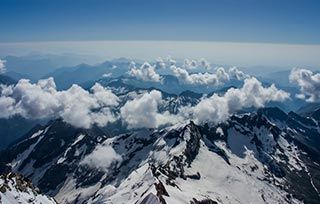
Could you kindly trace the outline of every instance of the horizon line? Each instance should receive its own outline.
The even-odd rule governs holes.
[[[112,43],[123,43],[128,42],[132,43],[147,42],[155,43],[157,42],[178,43],[206,43],[225,44],[248,44],[257,45],[261,44],[270,45],[276,45],[297,46],[313,46],[317,47],[320,46],[320,43],[297,43],[275,42],[267,42],[261,41],[263,42],[245,41],[224,41],[202,40],[162,40],[164,39],[156,40],[147,39],[145,40],[133,40],[125,39],[123,40],[48,40],[32,41],[34,40],[28,41],[0,41],[0,44],[4,45],[15,44],[31,44],[35,43],[39,44],[48,43],[93,43],[101,42]]]

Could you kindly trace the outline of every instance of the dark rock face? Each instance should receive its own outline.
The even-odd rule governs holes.
[[[15,186],[19,191],[23,192],[27,192],[28,189],[30,189],[36,193],[40,193],[39,189],[35,188],[32,184],[30,180],[26,178],[21,175],[12,172],[8,172],[10,173],[2,174],[0,177],[1,180],[3,180],[3,184],[0,186],[0,190],[3,194],[4,193],[8,190],[10,191],[10,189],[8,185],[9,181],[14,179],[16,181],[14,181],[16,185]]]
[[[157,192],[157,196],[159,199],[161,204],[166,204],[166,202],[164,198],[162,197],[165,196],[169,196],[168,192],[167,191],[161,181],[159,183],[155,183],[155,187]]]
[[[184,179],[194,179],[198,180],[201,177],[199,172],[194,175],[185,175],[185,168],[189,168],[199,152],[200,146],[200,141],[202,136],[197,126],[191,121],[191,122],[179,131],[173,130],[166,134],[165,138],[170,139],[175,139],[173,147],[178,146],[181,142],[185,141],[186,145],[184,151],[179,155],[173,156],[171,160],[165,165],[156,166],[151,164],[152,173],[157,177],[159,173],[163,174],[167,176],[167,184],[175,186],[174,180],[178,177]]]
[[[187,141],[186,150],[185,148],[184,154],[186,157],[186,161],[188,164],[190,166],[193,160],[194,160],[198,153],[199,152],[201,135],[198,129],[195,124],[191,121],[189,125],[184,128],[189,130],[187,134],[191,134],[188,136],[191,137]],[[186,131],[185,129],[184,131]]]
[[[320,119],[320,109],[317,109],[313,114],[312,112],[312,117],[318,121],[319,123]]]
[[[198,200],[194,198],[191,202],[190,200],[190,204],[217,204],[219,203],[210,199],[206,199],[198,201]]]
[[[69,172],[75,171],[78,167],[77,161],[81,161],[82,155],[77,155],[76,152],[80,146],[86,146],[85,152],[81,152],[84,154],[88,154],[93,151],[96,145],[100,143],[102,139],[110,137],[107,135],[98,128],[94,127],[88,130],[75,128],[65,123],[61,120],[51,121],[46,127],[39,128],[34,130],[33,134],[29,133],[29,138],[26,139],[4,151],[1,154],[1,159],[5,162],[12,160],[18,155],[27,151],[28,148],[33,147],[32,151],[28,154],[16,169],[18,171],[24,171],[31,164],[32,164],[31,168],[36,169],[47,167],[44,174],[36,184],[44,192],[48,192],[56,189],[60,184],[64,182]],[[80,135],[85,135],[84,139],[73,145],[72,145]],[[61,163],[57,163],[57,159],[63,155],[65,156],[65,161]],[[39,131],[42,131],[41,135],[36,137],[30,137]],[[28,177],[33,177],[33,173],[25,175]],[[88,177],[85,181],[96,178]]]
[[[161,204],[158,197],[153,194],[154,193],[150,193],[138,204]]]

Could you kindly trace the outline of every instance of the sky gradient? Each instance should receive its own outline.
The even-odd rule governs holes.
[[[68,0],[31,0],[27,1],[19,0],[0,0],[0,42],[54,41],[127,40],[149,40],[196,41],[252,42],[280,43],[291,44],[320,44],[320,1],[314,0],[246,0],[241,1],[233,0],[201,0],[197,1],[179,0],[81,0],[74,1]]]

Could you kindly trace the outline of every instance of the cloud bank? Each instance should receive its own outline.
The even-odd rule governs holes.
[[[275,85],[272,85],[268,87],[263,87],[260,81],[253,77],[245,79],[243,87],[239,88],[232,88],[222,95],[213,94],[210,98],[202,98],[198,104],[194,106],[181,107],[176,115],[171,114],[167,112],[160,113],[158,108],[161,103],[163,103],[161,92],[155,90],[140,95],[125,104],[120,110],[122,119],[128,126],[128,128],[156,128],[162,125],[168,125],[180,123],[192,120],[199,124],[207,122],[212,123],[217,123],[222,122],[228,119],[230,115],[244,108],[255,107],[257,108],[264,107],[267,102],[276,101],[282,102],[290,98],[290,94],[282,90],[277,89]]]
[[[159,57],[153,65],[147,62],[143,63],[139,69],[134,62],[130,62],[128,74],[134,77],[143,81],[161,82],[161,75],[156,71],[165,69],[170,71],[173,75],[177,77],[182,83],[194,85],[217,86],[222,85],[230,80],[243,80],[249,76],[241,71],[236,67],[232,67],[227,71],[222,67],[216,68],[214,73],[208,72],[200,73],[202,72],[194,73],[190,73],[189,70],[194,70],[198,68],[203,68],[207,70],[211,68],[211,65],[203,58],[199,60],[199,63],[195,60],[184,59],[182,66],[178,66],[176,61],[169,57],[166,60],[166,61]]]
[[[6,86],[2,85],[0,88],[0,106],[1,118],[8,118],[15,115],[19,115],[25,118],[39,119],[46,118],[56,118],[61,117],[66,122],[76,127],[87,128],[94,124],[101,126],[103,126],[110,122],[114,122],[116,119],[110,108],[117,106],[119,100],[117,96],[97,83],[91,88],[91,92],[86,91],[79,86],[74,84],[69,89],[62,91],[57,91],[53,78],[47,78],[49,79],[39,80],[37,84],[32,84],[29,80],[21,79],[16,85]]]
[[[289,79],[291,83],[297,84],[300,88],[300,93],[295,96],[308,102],[319,102],[320,100],[320,74],[318,73],[314,73],[310,70],[304,69],[294,68],[291,72],[289,76]]]
[[[188,84],[197,85],[208,85],[215,86],[222,85],[231,79],[242,80],[249,77],[249,76],[245,74],[241,71],[239,70],[235,67],[230,68],[228,72],[226,72],[224,68],[220,67],[216,69],[215,73],[211,73],[207,72],[203,73],[196,73],[190,74],[186,69],[178,67],[173,65],[170,68],[174,75],[184,83]]]
[[[253,107],[259,108],[264,106],[267,103],[271,101],[279,101],[283,102],[290,97],[290,94],[284,91],[277,89],[274,84],[269,87],[264,88],[261,83],[255,78],[249,78],[245,79],[243,87],[238,89],[232,88],[228,90],[225,94],[221,96],[214,94],[208,98],[203,98],[198,104],[193,107],[185,107],[181,109],[181,114],[187,119],[191,119],[198,123],[210,122],[211,123],[218,123],[224,121],[232,114],[244,108]]]
[[[214,74],[208,73],[208,77],[201,73],[195,74],[190,74],[184,69],[172,65],[173,69],[177,69],[185,80],[194,83],[203,83],[204,78],[206,83],[223,83],[231,78],[244,79],[244,85],[240,88],[232,88],[228,90],[223,95],[213,94],[210,98],[205,97],[201,99],[197,105],[191,106],[181,107],[177,114],[172,114],[167,111],[159,111],[159,107],[165,104],[165,102],[160,91],[154,90],[137,95],[133,95],[132,99],[125,102],[123,106],[119,108],[120,99],[111,91],[97,83],[88,91],[75,84],[66,90],[58,91],[53,78],[40,80],[36,83],[32,83],[28,80],[22,79],[15,85],[0,85],[0,118],[8,118],[15,115],[19,115],[25,118],[39,119],[46,118],[61,118],[66,122],[76,127],[85,128],[89,128],[93,125],[104,126],[115,121],[120,119],[129,129],[144,128],[156,128],[167,125],[172,125],[192,120],[199,124],[207,122],[214,123],[218,123],[227,119],[232,114],[244,108],[253,107],[259,108],[265,106],[266,103],[273,101],[283,102],[289,98],[290,94],[277,88],[273,85],[265,88],[256,78],[247,76],[236,68],[232,68],[227,72],[222,68],[218,68]],[[319,91],[316,96],[310,94],[319,90],[319,74],[312,74],[312,72],[303,70],[296,70],[291,73],[290,77],[291,81],[297,81],[300,86],[302,91],[310,93],[307,96],[313,100],[319,98]],[[306,85],[307,82],[313,85]]]

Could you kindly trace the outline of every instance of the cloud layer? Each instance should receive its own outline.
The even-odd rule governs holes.
[[[199,103],[194,106],[181,107],[177,114],[172,114],[167,111],[159,111],[159,107],[165,104],[165,102],[160,91],[154,90],[136,95],[132,95],[132,99],[125,102],[123,106],[119,108],[120,100],[114,93],[97,83],[88,91],[75,84],[66,90],[58,91],[53,78],[40,80],[36,83],[32,83],[28,80],[22,79],[15,85],[8,86],[4,85],[0,85],[0,118],[7,118],[17,115],[27,118],[37,119],[48,118],[61,118],[66,122],[76,127],[89,128],[93,125],[104,126],[115,121],[120,120],[130,129],[141,128],[156,128],[167,125],[171,125],[188,121],[193,120],[197,123],[218,123],[224,121],[232,114],[244,108],[253,107],[259,108],[271,101],[284,101],[290,97],[290,93],[277,89],[274,84],[265,88],[255,77],[249,77],[235,68],[231,68],[227,73],[223,68],[218,68],[213,76],[208,76],[209,80],[215,81],[215,83],[221,83],[231,78],[244,79],[243,87],[239,88],[232,88],[228,90],[222,95],[214,94],[210,97],[201,98]],[[292,72],[290,80],[298,82],[304,92],[308,91],[310,99],[314,100],[319,97],[319,93],[315,96],[310,96],[311,92],[319,90],[316,83],[320,76],[303,70],[295,71]],[[186,74],[185,80],[201,80],[199,76],[204,77],[199,73],[197,77]],[[305,85],[305,80],[309,82],[312,80],[312,87]]]
[[[40,119],[45,118],[53,118],[62,117],[63,120],[76,127],[89,128],[91,125],[96,124],[100,126],[103,126],[110,122],[114,122],[116,118],[110,109],[118,105],[118,97],[109,90],[106,89],[99,84],[95,84],[91,89],[91,92],[86,91],[77,85],[74,85],[67,90],[61,91],[57,91],[53,78],[49,78],[44,80],[39,80],[37,84],[33,84],[28,80],[23,79],[13,86],[1,86],[0,106],[1,118],[8,118],[15,115],[20,115],[26,118]]]
[[[207,72],[203,73],[195,73],[191,74],[185,69],[172,65],[170,68],[174,75],[184,83],[188,84],[197,85],[208,85],[215,86],[222,85],[231,79],[242,80],[249,77],[249,76],[245,74],[241,71],[239,70],[235,67],[230,68],[228,72],[226,72],[224,68],[220,67],[216,69],[215,73],[211,73]]]
[[[179,79],[183,83],[187,84],[196,85],[215,86],[222,85],[232,79],[237,80],[243,80],[249,77],[249,75],[247,75],[241,71],[236,67],[232,67],[227,71],[222,67],[216,68],[214,73],[209,72],[207,71],[203,73],[200,72],[196,73],[191,73],[188,71],[194,70],[198,68],[207,70],[211,69],[211,65],[203,58],[198,61],[194,60],[185,59],[182,65],[178,66],[176,61],[169,57],[166,61],[159,57],[153,65],[147,62],[143,63],[141,67],[137,68],[135,63],[133,62],[129,65],[129,69],[128,74],[141,80],[144,81],[160,82],[162,78],[157,71],[166,69]]]
[[[232,114],[244,108],[253,107],[259,108],[264,106],[267,103],[271,101],[279,101],[283,102],[290,97],[290,94],[276,88],[275,85],[271,85],[270,87],[264,88],[261,83],[255,78],[249,78],[244,81],[243,87],[238,89],[232,88],[228,90],[225,94],[221,96],[214,94],[208,98],[203,98],[198,104],[193,107],[185,107],[181,109],[181,114],[187,119],[191,119],[198,123],[202,123],[206,122],[217,123],[221,122],[225,120]]]
[[[253,77],[245,79],[244,84],[242,88],[231,88],[223,95],[214,94],[208,98],[202,98],[198,104],[194,106],[181,107],[178,114],[174,115],[167,112],[159,112],[158,106],[163,102],[161,92],[155,90],[139,95],[132,100],[127,102],[120,110],[122,119],[128,126],[128,128],[156,128],[162,125],[175,124],[192,120],[199,124],[207,122],[212,123],[218,123],[226,120],[232,114],[244,108],[255,107],[257,108],[264,107],[267,102],[276,101],[282,102],[290,98],[290,94],[282,90],[277,89],[274,84],[268,87],[263,87],[260,81]]]
[[[313,73],[312,71],[305,69],[299,69],[297,68],[292,70],[289,76],[289,79],[291,83],[293,83],[297,84],[300,88],[300,93],[295,96],[308,102],[319,102],[320,100],[320,74],[318,73]]]

